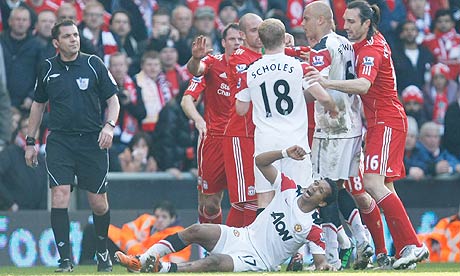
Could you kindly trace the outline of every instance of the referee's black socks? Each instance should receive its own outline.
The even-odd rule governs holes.
[[[99,216],[93,213],[93,217],[94,225],[96,236],[96,246],[97,252],[102,253],[106,252],[107,246],[108,230],[110,222],[110,209],[103,215]]]
[[[51,208],[51,226],[54,234],[55,240],[57,247],[61,260],[70,259],[70,247],[69,236],[70,228],[68,212],[68,208]]]

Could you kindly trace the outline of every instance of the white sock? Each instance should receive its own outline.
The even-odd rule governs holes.
[[[321,225],[325,236],[326,246],[326,253],[327,261],[330,263],[336,263],[338,259],[339,261],[338,249],[337,230],[335,226],[330,223],[326,223]]]
[[[168,273],[170,269],[171,265],[171,262],[161,262],[161,269],[157,272],[160,273]]]
[[[140,261],[142,265],[144,265],[147,259],[151,256],[157,256],[162,257],[168,254],[175,252],[172,246],[168,241],[164,240],[160,240],[160,241],[152,246],[145,252],[139,256]]]
[[[340,246],[341,249],[346,249],[351,247],[351,243],[349,238],[342,226],[341,225],[337,231],[337,236],[338,242]]]
[[[366,231],[362,223],[360,215],[358,209],[354,209],[351,214],[349,220],[347,222],[350,226],[353,235],[357,242],[357,244],[360,244],[364,242],[369,242],[369,241],[366,235]]]

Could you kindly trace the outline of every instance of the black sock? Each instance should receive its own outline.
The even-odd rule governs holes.
[[[177,268],[178,270],[177,265],[176,263],[171,263],[171,264],[170,268],[168,272],[177,272]]]
[[[68,212],[67,208],[51,208],[51,226],[54,234],[55,240],[61,260],[68,259],[70,260],[70,248],[69,235],[70,229]]]
[[[262,212],[265,208],[258,208],[256,212],[256,217]]]
[[[93,213],[93,217],[95,229],[96,237],[96,248],[97,252],[101,253],[105,252],[107,248],[107,244],[108,230],[110,222],[110,208],[104,215],[100,216],[97,215]]]
[[[345,219],[346,220],[348,221],[354,209],[357,209],[355,202],[353,198],[348,191],[344,189],[340,189],[338,193],[338,199],[339,207],[340,211]]]
[[[175,234],[168,236],[164,239],[167,241],[172,245],[173,249],[177,252],[183,249],[187,246],[182,240],[179,236],[178,233],[175,233]]]

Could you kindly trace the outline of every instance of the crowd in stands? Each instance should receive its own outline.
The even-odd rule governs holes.
[[[114,143],[110,151],[111,171],[136,172],[168,171],[179,179],[183,171],[196,173],[196,147],[198,136],[194,124],[185,115],[180,105],[181,98],[192,76],[184,66],[191,55],[191,42],[199,35],[204,35],[215,53],[222,53],[221,32],[228,23],[237,22],[239,17],[249,12],[282,20],[299,45],[308,44],[301,24],[304,5],[312,0],[66,0],[0,0],[0,159],[16,163],[17,175],[2,161],[0,171],[0,191],[9,187],[14,180],[27,189],[27,181],[17,181],[18,175],[24,175],[22,171],[45,170],[39,166],[35,169],[27,168],[20,152],[25,134],[23,129],[33,98],[38,65],[46,59],[56,54],[51,37],[51,29],[58,20],[73,19],[79,26],[82,52],[98,55],[110,70],[119,88],[120,113],[114,133]],[[407,113],[411,117],[405,160],[407,175],[416,180],[431,176],[460,174],[460,119],[459,75],[460,70],[460,0],[368,0],[380,7],[383,16],[379,28],[386,37],[393,51],[393,59],[397,77],[397,88]],[[344,34],[342,17],[346,0],[327,1],[333,9],[338,33]],[[31,208],[5,196],[2,191],[0,199],[6,209]],[[38,146],[44,151],[47,133],[45,113]],[[202,110],[202,102],[197,101],[198,109]]]

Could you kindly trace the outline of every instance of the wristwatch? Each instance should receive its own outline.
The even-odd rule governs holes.
[[[110,120],[105,123],[107,124],[114,128],[116,127],[116,124],[114,120]]]

